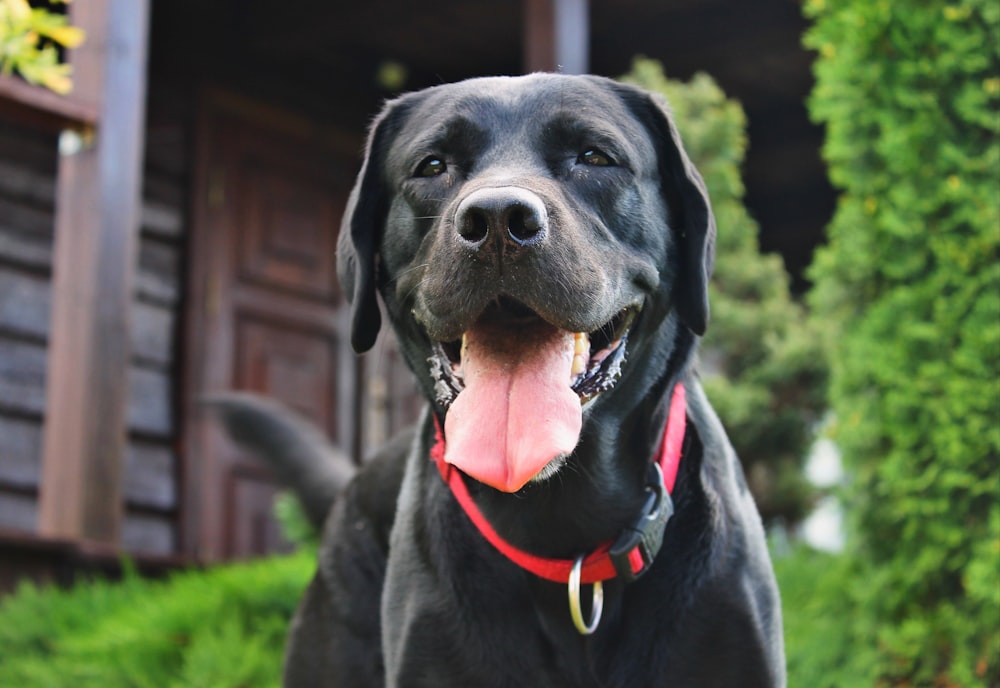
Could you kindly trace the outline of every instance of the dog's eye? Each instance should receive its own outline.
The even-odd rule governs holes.
[[[615,162],[611,157],[599,149],[588,149],[579,155],[577,160],[578,164],[601,167],[614,166]]]
[[[418,166],[415,173],[416,177],[430,177],[442,175],[447,171],[447,165],[442,159],[436,156],[427,156]]]

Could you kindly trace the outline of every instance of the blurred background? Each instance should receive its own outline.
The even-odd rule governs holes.
[[[265,470],[238,452],[199,409],[198,399],[213,391],[245,388],[281,399],[322,427],[357,462],[415,417],[421,403],[388,335],[360,360],[351,352],[333,258],[340,215],[359,164],[367,125],[387,97],[472,76],[558,70],[623,78],[664,94],[672,104],[686,147],[708,183],[720,232],[710,325],[699,362],[705,386],[736,446],[768,530],[783,593],[791,686],[1000,686],[1000,5],[993,0],[930,0],[905,6],[867,0],[521,0],[322,2],[318,0],[76,0],[71,4],[0,0],[0,636],[1,685],[274,685],[287,621],[310,574],[312,536]]]

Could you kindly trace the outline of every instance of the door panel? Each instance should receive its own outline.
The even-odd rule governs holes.
[[[335,248],[339,222],[356,167],[359,142],[340,148],[330,145],[331,137],[308,122],[232,97],[215,95],[206,99],[199,116],[186,355],[183,541],[185,552],[203,561],[254,556],[287,549],[271,511],[275,488],[265,470],[230,443],[212,420],[199,410],[198,400],[215,392],[237,389],[258,392],[283,401],[324,428],[331,439],[349,452],[360,446],[356,434],[361,422],[360,368],[349,346],[346,307],[335,278]]]
[[[238,209],[239,238],[238,247],[240,279],[267,287],[288,290],[300,296],[329,300],[337,298],[334,260],[336,234],[329,229],[337,225],[343,206],[342,190],[319,185],[315,179],[273,157],[269,160],[255,156],[241,161],[237,174],[237,195],[242,201]]]
[[[333,395],[339,386],[334,362],[336,344],[322,331],[293,331],[279,323],[271,323],[250,315],[240,314],[235,342],[237,347],[234,387],[261,392],[284,402],[329,431],[332,439],[337,440],[336,433]]]
[[[245,556],[269,553],[291,552],[292,546],[283,536],[280,528],[273,517],[273,501],[278,492],[277,488],[265,473],[250,466],[241,465],[227,475],[227,501],[232,507],[227,511],[226,536],[232,556]]]

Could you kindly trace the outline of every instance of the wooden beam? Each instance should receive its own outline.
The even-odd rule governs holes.
[[[139,227],[145,109],[149,0],[92,0],[71,5],[73,22],[87,31],[87,41],[72,53],[76,94],[85,102],[96,102],[99,118],[96,133],[63,133],[58,178],[53,294],[47,378],[39,533],[115,547],[120,540],[128,379],[130,318]]]
[[[50,130],[68,127],[93,127],[97,123],[98,114],[95,106],[89,103],[83,102],[71,95],[63,96],[41,86],[31,84],[16,76],[10,75],[0,75],[0,113],[23,123]]]
[[[526,73],[537,71],[557,71],[570,74],[585,74],[589,68],[589,0],[524,0],[524,65]]]

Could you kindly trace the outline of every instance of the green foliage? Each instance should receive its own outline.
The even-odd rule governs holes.
[[[859,601],[852,595],[853,589],[844,587],[843,582],[856,576],[851,559],[800,548],[787,555],[776,555],[772,557],[781,592],[788,678],[788,685],[815,688],[852,688],[875,685],[874,667],[876,651],[869,635],[857,626]]]
[[[72,90],[71,66],[61,63],[57,45],[69,48],[77,47],[84,39],[84,32],[78,28],[69,26],[65,16],[43,8],[31,8],[26,0],[0,0],[0,73],[9,74],[15,71],[29,82],[42,85],[60,94],[66,94]],[[70,0],[51,0],[55,2],[67,2]]]
[[[708,75],[698,74],[687,84],[667,79],[659,62],[638,58],[624,80],[665,95],[672,108],[686,149],[707,184],[718,228],[716,266],[710,289],[711,323],[701,346],[705,389],[721,418],[742,461],[757,502],[766,520],[798,521],[806,511],[811,493],[802,475],[802,462],[813,437],[813,429],[824,407],[825,366],[816,330],[809,325],[804,309],[790,298],[787,275],[779,256],[759,253],[758,228],[743,204],[744,189],[740,170],[747,145],[745,116],[738,102],[729,99]]]
[[[297,497],[291,491],[284,491],[275,496],[273,510],[284,538],[299,548],[307,550],[315,554],[318,549],[320,534],[309,521]]]
[[[45,688],[182,688],[245,688],[278,686],[287,625],[315,564],[311,553],[179,574],[163,582],[146,581],[131,572],[121,584],[96,581],[66,590],[22,585],[15,595],[0,600],[0,685]]]
[[[829,232],[829,246],[819,252],[810,274],[815,283],[810,302],[826,334],[832,366],[831,397],[838,422],[834,432],[852,474],[849,509],[854,516],[854,578],[843,580],[857,601],[855,626],[877,651],[874,675],[878,685],[1000,686],[1000,260],[1000,4],[993,0],[923,0],[909,4],[878,0],[810,0],[805,10],[814,22],[805,43],[819,52],[810,111],[828,129],[824,151],[832,181],[843,192]]]

